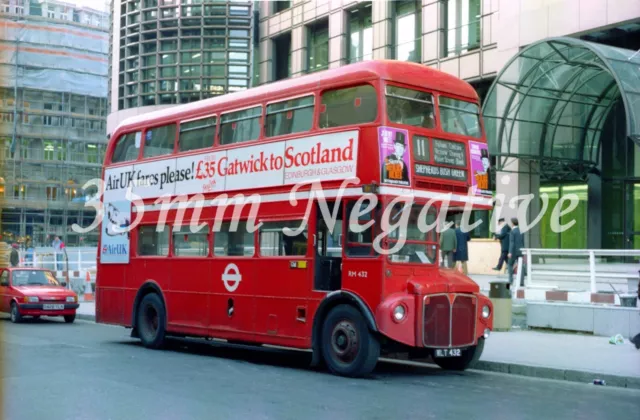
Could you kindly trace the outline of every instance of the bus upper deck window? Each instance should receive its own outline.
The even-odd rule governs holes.
[[[136,132],[134,133],[128,133],[121,136],[118,140],[111,159],[111,163],[117,163],[131,161],[137,159],[140,145],[141,132]]]
[[[145,134],[145,143],[143,153],[143,157],[154,157],[173,153],[176,134],[176,123],[167,125],[147,130]]]
[[[262,112],[262,107],[258,106],[250,109],[223,114],[221,118],[220,137],[220,143],[223,145],[244,142],[258,139],[260,132],[260,120]]]
[[[266,136],[269,137],[296,133],[310,130],[312,125],[314,105],[314,98],[312,95],[267,105]]]
[[[326,128],[368,123],[376,120],[378,108],[378,101],[376,91],[374,87],[370,85],[361,85],[361,86],[325,91],[322,95],[322,104],[319,124],[320,128]]]
[[[480,125],[479,108],[476,104],[469,102],[441,96],[439,99],[439,105],[443,131],[479,138],[482,136]]]
[[[386,98],[387,112],[390,120],[395,123],[399,124],[415,126],[425,128],[435,128],[435,123],[434,104],[433,97],[430,93],[409,89],[393,86],[386,86]]]

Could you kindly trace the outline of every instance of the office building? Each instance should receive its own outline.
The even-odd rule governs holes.
[[[74,3],[50,0],[0,0],[0,232],[4,241],[36,246],[48,246],[55,235],[60,236],[68,246],[97,244],[97,231],[85,234],[74,233],[72,225],[90,226],[96,216],[93,207],[85,207],[86,201],[97,190],[82,188],[87,181],[100,177],[106,142],[108,59],[108,14],[106,7],[101,10],[78,6]]]

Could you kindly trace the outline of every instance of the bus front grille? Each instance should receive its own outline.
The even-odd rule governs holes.
[[[477,298],[472,295],[455,294],[451,295],[443,294],[424,296],[423,325],[423,343],[425,347],[436,347],[440,348],[455,347],[462,347],[472,345],[475,341]]]

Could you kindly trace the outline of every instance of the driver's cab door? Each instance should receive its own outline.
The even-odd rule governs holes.
[[[325,220],[321,210],[320,205],[316,203],[316,234],[314,238],[314,244],[315,248],[314,253],[315,260],[314,271],[314,284],[313,289],[319,291],[329,291],[340,290],[342,286],[342,250],[343,228],[343,211],[342,206],[334,201],[327,202],[330,216],[334,214],[334,209],[337,213],[335,219]]]
[[[10,304],[11,298],[11,290],[9,281],[10,279],[10,274],[9,270],[5,269],[0,269],[0,312],[8,312]]]

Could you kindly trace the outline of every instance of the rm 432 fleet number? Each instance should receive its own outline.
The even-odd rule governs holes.
[[[348,273],[349,278],[350,277],[354,277],[367,278],[368,276],[368,272],[364,271],[351,271],[351,269]]]

